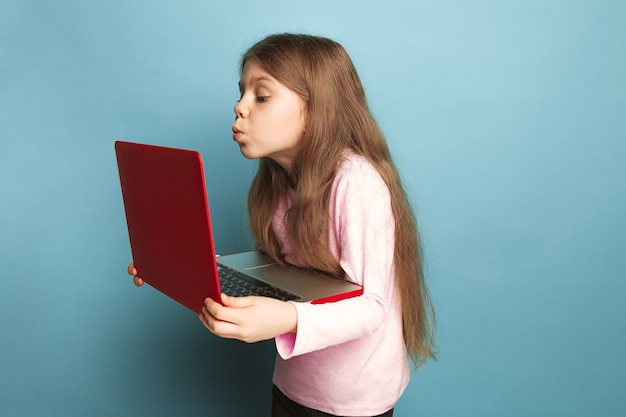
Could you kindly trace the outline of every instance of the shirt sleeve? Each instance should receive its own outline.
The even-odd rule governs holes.
[[[330,243],[334,254],[339,260],[347,279],[364,287],[364,292],[361,296],[321,305],[294,302],[298,316],[298,334],[287,334],[276,337],[276,344],[279,355],[286,359],[367,336],[375,332],[387,319],[392,298],[394,294],[394,275],[393,260],[395,237],[395,225],[388,188],[376,171],[370,165],[370,169],[353,169],[346,172],[340,171],[335,181],[330,203],[331,228],[330,233]]]

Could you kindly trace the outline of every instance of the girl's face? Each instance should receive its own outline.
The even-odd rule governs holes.
[[[296,93],[279,82],[260,67],[255,61],[251,60],[245,64],[242,77],[239,83],[241,96],[234,109],[236,115],[236,119],[233,125],[233,140],[237,142],[244,157],[251,159],[269,157],[288,171],[298,153],[299,145],[305,130],[306,116],[306,104]]]

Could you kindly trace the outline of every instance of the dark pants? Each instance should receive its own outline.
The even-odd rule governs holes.
[[[272,417],[337,417],[330,414],[305,407],[293,401],[287,397],[275,386],[273,386],[272,391],[273,396],[272,401]],[[393,408],[387,412],[376,417],[393,417]]]

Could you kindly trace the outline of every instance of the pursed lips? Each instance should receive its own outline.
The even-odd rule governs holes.
[[[233,136],[233,140],[236,141],[240,140],[243,135],[243,132],[238,129],[237,127],[233,126],[232,125]]]

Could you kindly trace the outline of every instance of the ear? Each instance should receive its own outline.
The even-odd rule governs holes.
[[[300,118],[302,122],[303,129],[301,134],[305,134],[306,132],[309,120],[309,112],[308,105],[304,104],[301,109],[300,114]]]

